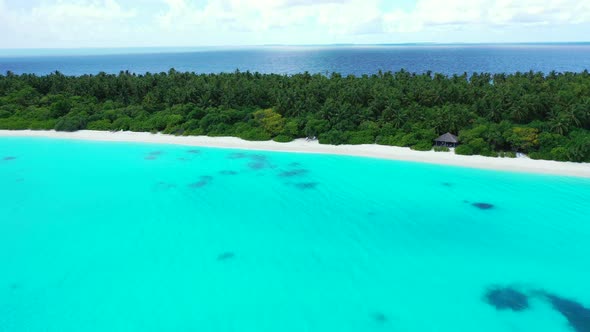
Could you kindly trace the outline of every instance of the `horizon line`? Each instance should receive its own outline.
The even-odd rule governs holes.
[[[567,44],[590,44],[590,40],[586,41],[540,41],[506,42],[411,42],[389,43],[333,43],[291,44],[285,43],[247,44],[241,45],[237,44],[211,45],[195,45],[141,46],[105,46],[73,47],[0,47],[0,51],[40,50],[96,50],[141,49],[168,49],[183,48],[187,49],[210,48],[235,48],[258,47],[305,47],[338,46],[425,46],[472,45],[544,45]]]

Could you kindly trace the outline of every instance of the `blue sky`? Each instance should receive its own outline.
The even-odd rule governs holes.
[[[444,43],[463,42],[472,43],[590,41],[590,0],[337,0],[52,0],[0,0],[0,48],[53,48],[183,46],[252,45],[268,44],[397,43],[429,42]]]

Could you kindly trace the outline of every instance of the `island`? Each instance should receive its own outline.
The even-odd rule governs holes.
[[[310,74],[285,75],[244,72],[205,74],[181,72],[172,69],[164,73],[137,74],[124,71],[116,75],[103,73],[95,75],[66,76],[58,72],[43,76],[28,74],[19,75],[9,72],[0,76],[0,130],[53,130],[67,132],[82,130],[147,132],[183,136],[235,137],[250,141],[290,142],[296,139],[318,140],[319,144],[340,145],[375,145],[405,147],[420,151],[453,152],[458,155],[472,155],[513,158],[521,154],[534,159],[579,162],[590,162],[590,74],[586,71],[578,73],[535,73],[493,74],[479,73],[448,76],[434,73],[382,72],[373,75],[353,76]],[[434,141],[448,133],[458,141],[442,145]]]

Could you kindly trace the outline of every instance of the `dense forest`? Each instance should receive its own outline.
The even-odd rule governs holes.
[[[138,75],[123,71],[117,75],[102,74],[71,77],[57,72],[46,76],[5,74],[0,76],[0,129],[55,129],[59,131],[73,131],[83,129],[116,131],[121,130],[161,132],[177,135],[237,136],[249,140],[274,140],[284,142],[301,137],[317,136],[322,144],[358,144],[371,143],[410,147],[417,150],[433,149],[433,139],[445,132],[458,133],[462,144],[455,151],[459,154],[479,154],[489,156],[513,156],[517,152],[527,153],[531,158],[590,162],[590,75],[587,71],[580,73],[552,73],[480,74],[447,76],[433,73],[413,74],[405,71],[381,73],[369,76],[313,75],[306,73],[291,76],[242,72],[219,74],[180,73],[172,69],[167,73]]]

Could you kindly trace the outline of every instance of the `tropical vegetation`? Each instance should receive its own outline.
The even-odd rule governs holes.
[[[590,162],[590,74],[586,71],[579,73],[538,73],[492,74],[482,73],[447,76],[433,73],[415,74],[404,71],[395,73],[383,72],[373,75],[353,76],[310,74],[284,75],[243,72],[212,74],[181,73],[172,69],[166,73],[136,75],[131,73],[66,76],[58,72],[43,76],[29,74],[17,75],[10,72],[0,76],[0,129],[54,129],[60,131],[92,130],[158,132],[179,135],[237,136],[249,140],[273,140],[283,142],[302,137],[318,137],[321,144],[358,144],[371,143],[410,147],[417,150],[431,150],[435,137],[446,132],[458,134],[462,143],[455,151],[459,154],[479,154],[487,156],[512,156],[517,152],[528,154],[532,158],[582,162]]]

